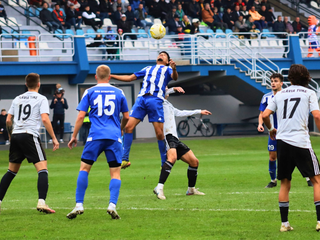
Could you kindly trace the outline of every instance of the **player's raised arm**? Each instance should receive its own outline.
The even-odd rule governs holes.
[[[83,123],[83,121],[85,117],[87,112],[85,111],[79,111],[75,124],[74,130],[72,135],[71,139],[68,144],[69,149],[72,149],[73,147],[73,143],[76,148],[77,144],[77,138],[76,138],[79,131]]]
[[[136,80],[137,78],[135,74],[129,75],[115,75],[111,74],[110,77],[117,80],[126,82],[130,82]]]
[[[46,113],[45,113],[41,114],[41,116],[42,122],[50,136],[51,136],[53,145],[53,151],[57,150],[58,148],[59,150],[59,143],[54,133],[51,122],[49,118],[49,115]]]
[[[171,75],[171,77],[173,80],[177,80],[178,78],[178,73],[176,68],[176,64],[172,59],[171,61],[170,59],[169,64],[173,71]]]
[[[260,132],[264,132],[263,122],[262,115],[263,112],[261,110],[258,118],[258,125],[257,130]]]

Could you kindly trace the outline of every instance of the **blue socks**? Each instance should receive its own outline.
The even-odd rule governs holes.
[[[114,203],[116,205],[118,200],[121,184],[121,180],[117,179],[111,179],[109,186],[110,194],[110,203]]]
[[[166,161],[166,145],[165,140],[158,140],[158,147],[160,152],[161,162],[161,166],[163,166],[163,165]]]
[[[133,133],[124,133],[124,141],[123,148],[124,146],[123,155],[122,159],[128,161],[129,159],[129,155],[133,139]]]
[[[78,177],[77,181],[76,196],[76,203],[83,203],[84,199],[85,192],[88,186],[88,172],[84,171],[80,171]]]
[[[271,179],[271,180],[275,180],[276,178],[276,161],[273,161],[269,160],[269,172]]]

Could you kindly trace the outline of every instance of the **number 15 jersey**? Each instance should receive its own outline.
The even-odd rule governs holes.
[[[49,115],[49,107],[47,98],[39,93],[29,91],[16,97],[13,101],[8,113],[14,116],[14,121],[13,130],[12,134],[25,133],[31,134],[36,137],[39,137],[39,131],[41,124],[41,114],[45,113]]]
[[[311,144],[309,135],[308,124],[309,113],[315,110],[319,110],[319,106],[316,95],[314,91],[301,86],[293,85],[277,93],[273,99],[269,104],[267,108],[274,112],[277,111],[278,128],[276,136],[277,140],[281,140],[291,145],[302,148],[311,148]]]
[[[124,94],[122,90],[111,85],[107,83],[102,83],[97,85],[86,90],[83,95],[82,99],[78,105],[77,110],[87,112],[90,106],[89,118],[91,123],[91,126],[87,140],[88,141],[96,140],[101,139],[108,139],[122,142],[121,141],[120,116],[120,112],[128,112],[128,108],[126,99]]]

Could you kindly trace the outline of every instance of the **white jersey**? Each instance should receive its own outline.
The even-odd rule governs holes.
[[[274,112],[277,111],[278,128],[277,131],[276,138],[285,142],[291,145],[302,148],[311,148],[311,144],[309,135],[308,124],[309,113],[315,110],[319,110],[319,106],[316,95],[314,91],[301,86],[293,85],[277,93],[273,99],[275,101],[270,102],[267,108]]]
[[[41,114],[45,113],[49,114],[49,106],[47,98],[40,94],[35,92],[27,92],[18,96],[14,99],[8,113],[14,116],[14,121],[13,130],[12,134],[25,133],[31,134],[36,137],[40,136],[39,131],[41,124]]]
[[[164,125],[164,134],[165,136],[169,134],[171,134],[177,138],[178,138],[176,127],[175,116],[180,117],[184,117],[191,116],[197,114],[201,114],[201,110],[200,109],[196,110],[182,110],[182,111],[174,107],[169,101],[165,100],[164,100],[163,104],[164,114],[164,120],[165,118]]]

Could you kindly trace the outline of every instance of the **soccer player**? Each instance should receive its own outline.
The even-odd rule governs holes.
[[[320,172],[318,160],[312,148],[308,128],[308,123],[309,113],[311,112],[314,118],[317,127],[320,131],[320,114],[318,102],[315,92],[307,88],[311,79],[308,71],[305,66],[298,64],[292,64],[289,70],[288,78],[292,85],[289,87],[279,92],[269,104],[267,108],[262,115],[265,125],[268,129],[271,139],[277,138],[278,178],[281,182],[279,194],[279,205],[282,224],[279,231],[284,232],[293,230],[288,221],[289,201],[289,193],[291,185],[292,173],[297,166],[303,177],[309,177],[313,184],[314,192],[314,201],[316,209],[317,221],[316,230],[320,231]],[[270,122],[269,116],[277,111],[278,129],[274,128]]]
[[[174,91],[184,93],[183,89],[179,87],[168,89],[166,93],[166,98],[163,103],[165,123],[164,121],[164,132],[169,148],[167,152],[167,161],[163,164],[160,175],[158,185],[154,188],[153,192],[157,195],[158,199],[165,200],[166,198],[163,192],[163,188],[166,181],[176,160],[180,159],[189,165],[187,172],[188,180],[188,189],[185,195],[206,195],[195,188],[197,177],[197,172],[199,161],[191,150],[183,143],[179,140],[176,129],[177,129],[175,119],[175,117],[184,117],[191,116],[197,114],[207,115],[211,115],[211,112],[204,110],[179,110],[175,108],[170,102],[166,100],[169,96],[169,94],[173,93]]]
[[[120,172],[122,160],[122,149],[121,132],[124,128],[129,118],[127,102],[123,91],[109,84],[110,76],[110,68],[105,65],[100,65],[96,70],[96,75],[97,85],[86,90],[77,108],[79,112],[75,125],[73,134],[68,146],[72,150],[73,144],[77,146],[77,135],[82,125],[87,112],[90,106],[89,116],[91,123],[91,127],[81,158],[80,172],[78,176],[76,192],[76,206],[66,217],[70,219],[74,218],[79,214],[83,214],[84,210],[83,204],[85,194],[88,184],[88,175],[93,164],[101,153],[104,152],[108,162],[109,166],[111,180],[109,184],[110,196],[109,205],[106,212],[111,215],[112,219],[121,219],[116,210],[116,205],[118,200],[121,183]],[[122,111],[123,117],[120,124],[120,114]]]
[[[158,146],[161,158],[161,165],[163,165],[166,160],[166,149],[163,131],[163,124],[164,120],[163,111],[163,102],[165,93],[165,89],[170,80],[178,80],[178,73],[176,69],[176,65],[167,52],[163,51],[159,53],[155,66],[149,66],[131,75],[111,75],[111,77],[117,80],[128,82],[133,81],[139,78],[144,77],[142,86],[137,99],[131,110],[129,120],[125,128],[124,141],[124,150],[122,166],[120,166],[124,169],[130,166],[129,155],[133,139],[133,131],[136,125],[143,121],[144,117],[148,114],[149,121],[153,124],[158,142]]]
[[[267,108],[268,104],[273,100],[273,98],[277,93],[278,92],[282,90],[283,80],[283,76],[279,73],[273,73],[270,77],[272,91],[269,93],[265,94],[262,98],[259,109],[260,110],[259,119],[259,124],[257,130],[260,132],[264,132],[263,122],[262,115],[263,111]],[[269,172],[271,179],[270,183],[264,188],[272,188],[277,186],[276,171],[277,148],[277,144],[276,140],[272,140],[269,135],[268,143],[269,159]],[[276,127],[277,129],[277,118],[276,114],[272,114],[271,116],[270,114],[270,120],[275,129]]]
[[[46,213],[54,213],[56,212],[48,207],[45,202],[48,190],[48,174],[46,156],[41,144],[39,131],[41,123],[41,120],[53,141],[53,152],[59,148],[59,143],[54,133],[49,116],[49,107],[47,98],[38,93],[40,86],[40,76],[35,73],[31,73],[26,76],[25,80],[28,91],[16,97],[13,101],[8,113],[6,121],[6,126],[11,143],[9,153],[9,165],[7,173],[2,178],[0,184],[0,209],[3,198],[12,181],[19,171],[22,162],[26,157],[29,163],[33,163],[38,173],[38,196],[39,198],[37,206],[38,211]]]

